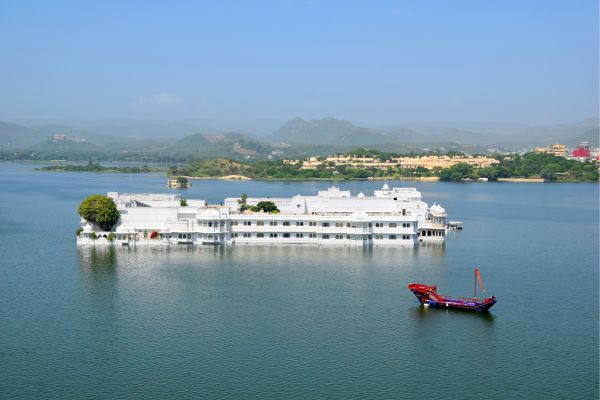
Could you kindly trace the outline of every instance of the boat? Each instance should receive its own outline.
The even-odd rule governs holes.
[[[408,285],[408,289],[415,295],[420,304],[424,306],[439,307],[482,312],[488,311],[497,301],[495,296],[485,298],[477,299],[477,287],[478,283],[483,293],[485,293],[485,288],[479,271],[476,267],[474,270],[475,276],[474,281],[474,297],[470,298],[464,297],[454,297],[438,294],[436,285],[429,285],[417,283],[412,283]]]
[[[463,228],[463,222],[459,221],[449,221],[449,223],[447,225],[448,229],[458,230],[462,230]]]

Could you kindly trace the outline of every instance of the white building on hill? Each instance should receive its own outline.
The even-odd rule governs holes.
[[[361,193],[353,197],[350,192],[333,187],[312,196],[297,195],[289,198],[247,198],[247,204],[251,206],[263,201],[271,201],[280,209],[278,213],[240,211],[240,198],[227,198],[222,206],[209,205],[205,200],[187,200],[187,206],[181,206],[179,195],[109,193],[120,213],[120,219],[109,242],[109,232],[101,232],[92,224],[82,221],[83,229],[77,240],[78,245],[108,243],[123,245],[150,244],[196,244],[265,243],[368,246],[379,245],[404,245],[413,246],[421,242],[444,243],[446,230],[446,212],[440,205],[429,206],[422,201],[420,192],[413,188],[389,188],[386,183],[381,190],[375,190],[371,197]]]

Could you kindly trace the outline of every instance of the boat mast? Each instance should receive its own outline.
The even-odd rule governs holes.
[[[476,300],[477,296],[477,274],[478,270],[476,267],[474,270],[474,297]]]
[[[479,272],[478,268],[475,268],[474,271],[474,290],[475,298],[477,298],[477,281],[479,281],[479,284],[483,293],[485,293],[485,288]]]

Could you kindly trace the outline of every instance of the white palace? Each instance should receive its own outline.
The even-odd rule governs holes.
[[[275,203],[280,212],[275,213],[240,211],[240,198],[226,198],[222,205],[210,205],[204,200],[187,200],[187,206],[180,205],[181,196],[165,194],[123,194],[108,192],[121,214],[113,233],[104,232],[95,224],[82,220],[82,230],[77,239],[77,245],[106,244],[126,245],[151,244],[226,244],[235,243],[254,244],[263,243],[368,246],[379,245],[403,245],[414,246],[421,242],[443,243],[446,235],[446,211],[439,205],[434,204],[430,207],[421,199],[421,193],[414,188],[389,188],[386,183],[380,190],[375,190],[371,196],[360,193],[353,197],[350,192],[331,187],[311,196],[298,195],[288,198],[247,198],[247,206],[255,205],[262,200]]]

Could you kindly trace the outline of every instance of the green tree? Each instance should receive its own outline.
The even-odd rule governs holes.
[[[554,181],[558,178],[556,178],[556,173],[551,169],[544,169],[540,172],[540,176],[546,181],[551,182],[549,181]]]
[[[262,201],[258,203],[256,204],[258,205],[251,207],[252,212],[253,211],[276,212],[280,212],[279,211],[277,207],[273,202],[269,201]]]
[[[188,204],[186,199],[185,198],[181,198],[180,201],[180,206],[182,207],[186,207]]]
[[[243,212],[249,209],[249,207],[247,204],[247,198],[248,196],[245,192],[243,195],[242,193],[240,200],[238,200],[238,204],[240,204],[240,208],[239,211],[242,212]]]
[[[183,176],[179,176],[177,179],[177,183],[182,187],[188,187],[189,183],[189,181],[187,177]]]
[[[474,166],[464,163],[458,163],[448,168],[442,169],[440,173],[440,180],[445,181],[459,181],[466,178],[477,178],[474,174]]]
[[[78,212],[81,217],[88,221],[97,223],[102,229],[109,231],[116,223],[119,219],[120,215],[114,202],[110,197],[99,195],[91,195],[82,202],[78,208]]]

